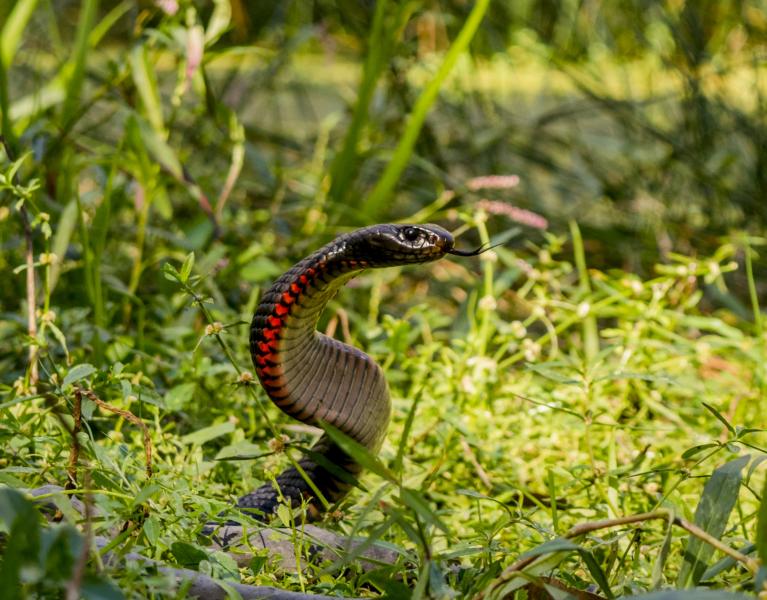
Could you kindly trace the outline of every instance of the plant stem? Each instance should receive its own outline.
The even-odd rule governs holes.
[[[586,262],[583,242],[580,230],[575,220],[570,220],[569,225],[573,243],[573,249],[575,262],[579,277],[579,281],[581,293],[581,302],[587,302],[592,291]],[[583,333],[584,351],[588,365],[591,365],[599,350],[599,345],[598,332],[596,320],[590,306],[588,312],[583,319]]]
[[[19,210],[24,231],[25,243],[27,319],[27,331],[31,340],[28,353],[29,366],[28,371],[27,386],[31,394],[36,393],[36,385],[39,379],[39,371],[37,359],[38,354],[36,312],[36,283],[34,263],[34,252],[33,233],[25,201],[19,205]],[[0,134],[0,144],[4,148],[6,155],[10,161],[15,161],[15,155],[6,138]]]
[[[744,244],[745,266],[749,293],[758,345],[761,356],[761,366],[758,371],[758,383],[760,391],[760,397],[765,401],[765,388],[767,388],[767,354],[766,341],[764,335],[764,329],[763,320],[760,308],[753,270],[752,253],[748,236],[744,236]]]
[[[26,288],[27,310],[27,322],[28,334],[31,339],[28,353],[29,361],[29,370],[28,387],[31,393],[35,393],[39,375],[37,358],[38,354],[36,312],[36,283],[34,263],[34,248],[29,217],[26,207],[22,205],[20,210],[24,231],[26,247]]]

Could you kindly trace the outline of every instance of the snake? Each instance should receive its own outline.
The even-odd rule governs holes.
[[[377,224],[345,233],[301,260],[277,279],[262,295],[250,326],[250,350],[257,377],[269,400],[287,415],[311,426],[329,424],[371,452],[378,453],[384,440],[391,416],[391,400],[383,370],[374,360],[360,349],[317,331],[317,323],[327,304],[347,282],[369,269],[433,262],[449,254],[463,256],[475,255],[484,251],[483,246],[473,251],[456,250],[452,234],[436,224]],[[274,480],[239,498],[237,505],[241,511],[263,520],[272,515],[283,500],[292,507],[306,503],[310,517],[318,518],[329,504],[335,504],[347,495],[361,473],[361,465],[347,453],[325,432],[299,461],[276,476]]]

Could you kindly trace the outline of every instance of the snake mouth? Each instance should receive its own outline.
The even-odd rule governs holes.
[[[500,244],[490,245],[489,242],[483,244],[474,250],[461,250],[453,248],[447,251],[448,254],[465,257],[470,256],[475,256],[480,255],[496,247],[502,245]]]

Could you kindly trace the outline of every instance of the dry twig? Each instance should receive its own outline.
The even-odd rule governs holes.
[[[574,526],[562,538],[567,539],[573,539],[601,529],[622,526],[652,520],[662,519],[673,523],[737,561],[742,563],[754,576],[759,568],[759,562],[728,546],[695,525],[675,515],[670,511],[661,509],[656,511],[616,518],[582,523]],[[475,596],[475,600],[480,600],[490,594],[503,583],[507,582],[541,557],[537,555],[524,557],[506,568],[500,576],[493,581],[487,589]]]
[[[100,399],[95,393],[90,390],[77,387],[75,393],[83,394],[103,409],[118,414],[141,429],[143,433],[143,442],[145,453],[147,477],[151,478],[152,474],[152,447],[151,440],[148,428],[145,423],[131,412],[127,410],[115,407]]]

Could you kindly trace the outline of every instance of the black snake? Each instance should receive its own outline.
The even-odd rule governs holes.
[[[367,269],[436,261],[449,253],[464,256],[478,254],[483,249],[467,252],[455,250],[453,236],[440,226],[382,224],[363,228],[342,235],[302,260],[276,280],[264,294],[253,318],[250,331],[250,350],[258,378],[271,401],[285,413],[307,424],[329,423],[374,453],[381,447],[389,422],[391,409],[388,387],[381,368],[372,358],[358,349],[318,332],[316,324],[325,306],[345,283]],[[361,467],[324,433],[312,448],[312,453],[321,455],[322,461],[306,456],[297,463],[328,502],[336,502],[348,492]],[[314,517],[324,509],[314,490],[295,467],[290,467],[275,478],[282,495],[293,507],[306,500]],[[238,499],[238,506],[258,518],[270,515],[278,507],[280,493],[269,483]]]

